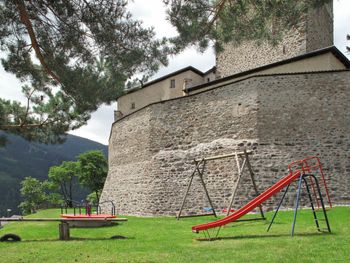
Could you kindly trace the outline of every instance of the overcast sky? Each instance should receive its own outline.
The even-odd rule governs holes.
[[[176,31],[165,19],[165,10],[161,0],[135,0],[130,5],[130,10],[135,17],[143,21],[145,26],[154,28],[159,37],[176,35]],[[98,111],[93,114],[87,125],[75,131],[69,133],[79,136],[87,138],[104,144],[108,144],[108,140],[113,119],[114,110],[116,109],[116,105],[106,105],[101,107]],[[156,78],[187,66],[192,65],[200,70],[205,71],[215,65],[215,58],[212,50],[208,50],[202,54],[198,53],[194,48],[189,48],[182,53],[174,57],[170,58],[169,66],[161,69],[153,78]],[[350,33],[350,0],[334,0],[334,36],[335,44],[339,50],[345,53],[345,46],[350,43],[346,41],[346,34]],[[23,96],[20,89],[21,85],[13,75],[6,73],[0,64],[0,97],[13,100],[23,100]]]

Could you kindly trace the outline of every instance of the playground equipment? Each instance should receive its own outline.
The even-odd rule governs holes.
[[[59,227],[59,240],[70,240],[70,227],[98,227],[103,226],[110,225],[115,222],[127,221],[127,218],[116,218],[116,209],[114,203],[110,201],[101,202],[94,206],[86,202],[79,202],[72,200],[69,201],[73,204],[73,207],[68,207],[67,203],[66,205],[61,207],[61,218],[22,218],[24,217],[16,218],[0,218],[0,224],[1,221],[6,222],[60,222]],[[111,214],[101,214],[101,205],[106,203],[110,204],[111,208]],[[73,210],[73,214],[68,214],[68,210]],[[97,211],[93,214],[93,206]]]
[[[194,159],[195,168],[192,174],[183,199],[181,206],[177,215],[177,221],[181,218],[188,217],[193,217],[213,215],[217,218],[217,215],[205,183],[203,178],[205,170],[206,163],[210,161],[228,158],[235,158],[236,163],[238,172],[238,178],[235,183],[233,189],[231,200],[228,207],[224,210],[228,215],[234,211],[232,208],[236,196],[237,190],[245,169],[247,167],[250,177],[256,196],[260,195],[255,182],[253,170],[249,160],[249,156],[253,152],[244,150],[243,152],[237,152],[225,155],[215,156],[198,159]],[[204,209],[207,213],[204,214],[188,215],[183,216],[182,213],[184,207],[194,178],[197,174],[210,205],[210,207]],[[261,205],[258,205],[260,212],[261,217],[249,219],[250,220],[264,220],[265,218],[262,207]]]
[[[78,202],[70,199],[70,203],[74,206],[70,208],[67,204],[61,207],[61,218],[74,219],[87,219],[83,221],[72,221],[70,225],[72,227],[95,227],[109,225],[114,221],[108,220],[110,221],[102,220],[93,220],[96,219],[116,218],[116,209],[113,201],[106,201],[93,205],[87,202]],[[101,214],[101,205],[108,203],[111,207],[111,214]],[[68,214],[68,210],[73,210],[73,214]],[[97,212],[92,213],[94,207]]]
[[[9,233],[11,234],[6,234],[1,237],[0,238],[0,242],[16,242],[21,241],[21,240],[20,236],[19,236],[15,234]]]
[[[107,215],[109,217],[115,217],[116,213],[116,208],[113,202],[114,201],[109,200],[102,202],[96,203],[98,204],[93,205],[87,202],[81,201],[83,202],[79,202],[72,200],[69,201],[72,203],[72,207],[69,207],[67,203],[63,206],[61,206],[61,214],[63,215],[71,217],[71,216],[84,217],[92,216],[95,214],[92,214],[92,210],[94,207],[96,211],[95,215],[99,215],[99,217],[104,217],[102,216]],[[110,209],[111,213],[109,214],[102,214],[101,211],[101,204],[110,204],[111,208]],[[73,215],[69,215],[67,214],[69,209],[73,209]]]
[[[321,173],[321,177],[326,192],[329,205],[331,206],[328,190],[324,176],[322,166],[318,157],[310,157],[292,163],[288,166],[289,174],[255,198],[247,204],[230,215],[224,218],[208,223],[191,227],[193,232],[198,233],[203,230],[211,240],[212,239],[208,230],[214,228],[218,228],[215,238],[217,237],[222,226],[232,222],[236,221],[241,217],[248,213],[268,199],[286,187],[287,188],[280,201],[273,217],[267,231],[269,231],[291,183],[298,181],[298,187],[295,205],[291,236],[293,236],[295,228],[298,206],[299,208],[300,197],[302,186],[302,181],[305,184],[313,214],[315,223],[318,230],[319,231],[325,230],[330,233],[331,231],[319,183],[317,177],[311,173],[319,171]],[[320,228],[320,220],[317,215],[307,179],[309,179],[313,190],[315,199],[320,202],[321,210],[327,227],[323,229]]]
[[[20,217],[22,218],[0,218],[1,221],[6,222],[60,222],[59,227],[59,239],[62,240],[69,240],[70,238],[70,232],[69,230],[73,223],[80,222],[91,222],[95,221],[103,223],[104,222],[123,222],[128,220],[125,218],[26,218]]]

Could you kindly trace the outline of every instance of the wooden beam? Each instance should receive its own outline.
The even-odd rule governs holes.
[[[237,155],[240,156],[244,156],[245,154],[245,152],[237,152],[233,153],[224,155],[220,155],[216,156],[208,157],[200,159],[195,159],[194,161],[196,162],[212,160],[221,159],[229,157],[232,157]],[[251,154],[254,152],[250,151],[246,151],[246,153],[250,155]]]
[[[197,217],[211,216],[215,215],[213,216],[216,216],[216,214],[212,213],[208,214],[201,214],[187,215],[180,216],[179,218],[184,218]],[[178,220],[178,217],[176,217],[177,218]]]

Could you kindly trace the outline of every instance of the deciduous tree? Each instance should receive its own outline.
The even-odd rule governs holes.
[[[72,207],[74,179],[78,177],[79,169],[79,165],[77,162],[69,161],[64,161],[60,166],[54,166],[50,167],[48,174],[48,181],[51,185],[51,189],[56,189],[58,188],[60,193],[63,197],[66,204],[70,207]]]
[[[103,188],[107,174],[108,170],[108,166],[107,161],[105,157],[101,151],[94,150],[83,153],[78,156],[78,161],[80,165],[80,169],[79,180],[81,184],[89,189],[96,194],[96,199],[99,200],[99,193]]]
[[[46,200],[46,196],[43,183],[38,180],[38,179],[30,177],[26,177],[21,183],[21,187],[20,192],[24,200],[19,206],[23,211],[26,215],[27,214],[35,213],[40,205]]]

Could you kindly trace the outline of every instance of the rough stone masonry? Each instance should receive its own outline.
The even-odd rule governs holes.
[[[336,204],[350,204],[350,76],[350,70],[336,72],[322,72],[257,76],[234,82],[225,86],[189,96],[152,104],[114,123],[111,132],[109,147],[109,171],[102,195],[101,200],[113,200],[117,205],[118,213],[128,215],[175,215],[179,208],[193,169],[193,158],[229,153],[246,148],[254,151],[251,161],[255,174],[259,191],[261,192],[287,174],[287,166],[291,161],[313,155],[319,156],[324,166],[332,200]],[[219,209],[227,207],[232,193],[232,188],[238,174],[233,158],[210,162],[206,168],[205,179],[215,207]],[[184,212],[191,213],[198,212],[208,205],[199,181],[195,181],[186,204]],[[239,188],[238,197],[235,207],[239,207],[255,195],[249,180],[249,176],[245,176]],[[264,203],[265,208],[273,209],[281,196],[278,195]],[[283,205],[292,206],[296,192],[291,192]]]

